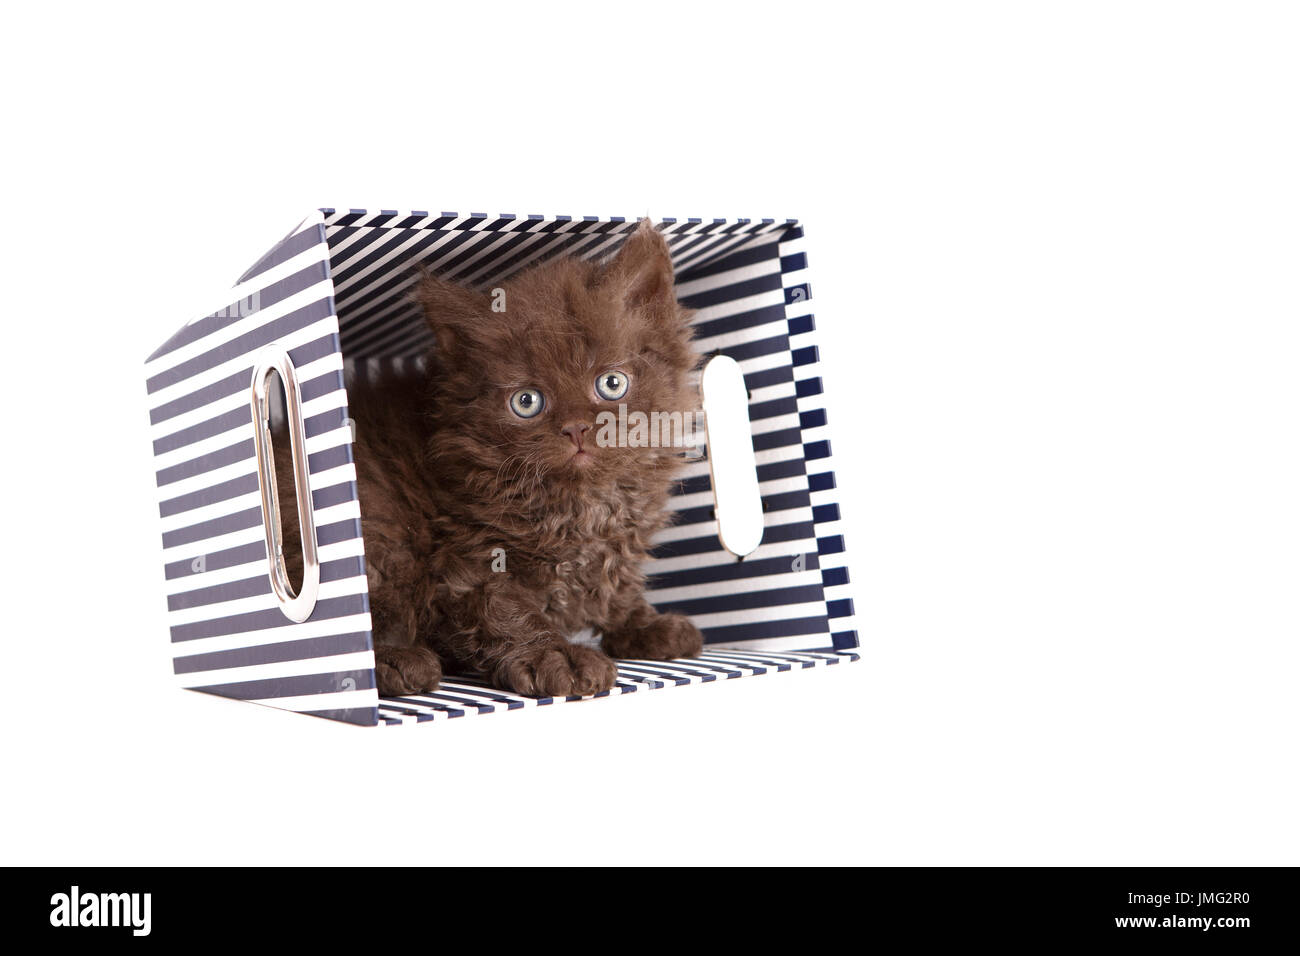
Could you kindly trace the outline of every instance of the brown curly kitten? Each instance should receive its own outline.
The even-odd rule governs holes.
[[[493,311],[493,297],[427,275],[416,289],[437,342],[424,377],[350,386],[350,415],[356,423],[355,453],[380,695],[397,696],[432,690],[444,671],[482,673],[495,685],[529,696],[587,695],[611,688],[617,675],[612,657],[666,659],[699,654],[701,633],[686,616],[657,613],[644,599],[642,566],[652,535],[669,521],[665,503],[681,451],[670,447],[597,447],[597,414],[603,410],[688,412],[697,406],[688,393],[687,374],[699,358],[690,345],[689,313],[676,302],[670,254],[662,238],[645,219],[604,267],[568,257],[535,267],[504,284],[504,311]],[[281,488],[287,540],[296,539],[296,508]],[[569,642],[569,637],[587,626],[599,633],[601,650]]]

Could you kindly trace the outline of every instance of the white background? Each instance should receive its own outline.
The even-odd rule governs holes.
[[[1282,4],[520,4],[248,6],[9,10],[3,39],[4,521],[3,861],[51,864],[204,863],[735,862],[1297,864],[1297,582],[1300,578],[1300,156],[1298,23]],[[361,730],[171,689],[142,359],[316,205],[609,215],[797,217],[805,221],[864,652],[861,664],[435,726]]]

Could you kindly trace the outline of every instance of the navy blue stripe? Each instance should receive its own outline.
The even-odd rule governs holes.
[[[330,258],[336,286],[341,284],[366,265],[373,262],[383,254],[411,237],[407,231],[373,228],[373,223],[363,227],[350,227],[330,237]],[[345,248],[340,248],[343,241],[359,234],[358,238]],[[368,249],[368,253],[360,255]]]
[[[835,477],[833,472],[824,472],[809,476],[809,487],[811,492],[818,492],[832,490],[836,487]]]
[[[151,409],[150,415],[151,425],[204,406],[222,398],[238,393],[249,393],[253,369],[251,365],[193,392]],[[338,338],[333,332],[320,338],[290,350],[290,357],[296,367],[300,368],[325,356],[338,351]]]
[[[822,574],[823,587],[831,587],[845,585],[849,583],[848,569],[843,566],[823,569]]]
[[[823,390],[820,378],[814,377],[796,382],[796,395],[801,398],[806,398],[817,394],[821,394]]]
[[[300,393],[303,403],[308,402],[344,388],[344,375],[342,370],[335,370],[304,382],[300,382]]]
[[[634,668],[641,667],[652,673],[662,672],[671,675],[680,675],[688,681],[694,678],[697,683],[709,683],[718,680],[718,673],[711,668],[695,667],[690,667],[677,660],[655,661],[650,666],[641,662],[633,663],[626,661],[620,661],[622,665]]]
[[[624,674],[621,670],[619,675],[623,676],[635,686],[644,686],[650,689],[661,689],[666,686],[664,682],[648,675],[630,674]]]
[[[733,679],[747,676],[744,666],[738,662],[724,662],[717,660],[708,660],[701,657],[686,659],[676,659],[666,663],[684,670],[698,672],[702,670],[706,673],[713,673],[721,675],[726,679]]]
[[[827,423],[826,411],[822,409],[815,409],[801,412],[800,413],[800,427],[805,430],[825,426]]]
[[[701,629],[706,644],[818,634],[828,633],[828,619],[824,616],[809,618],[758,622]]]
[[[201,570],[194,568],[196,555],[165,564],[165,579],[170,580],[255,562],[263,562],[267,559],[264,541],[259,541],[222,550],[203,555],[203,565]]]
[[[150,409],[150,423],[155,424],[211,403],[223,397],[251,388],[252,366],[245,370],[241,370],[191,393],[154,408]]]
[[[808,492],[801,490],[771,494],[762,497],[763,511],[771,513],[808,506],[810,501]],[[684,525],[709,521],[715,519],[714,506],[706,505],[675,510],[673,524]]]
[[[818,361],[819,355],[816,345],[795,349],[791,352],[792,360],[792,365],[797,367],[812,364]]]
[[[346,331],[349,336],[355,335],[369,312],[373,311],[384,301],[396,301],[406,294],[404,290],[398,291],[403,284],[414,275],[417,263],[422,260],[425,252],[448,233],[432,231],[422,237],[387,266],[383,274],[372,277],[372,281],[379,284],[365,292],[365,299],[357,300],[361,293],[360,288],[339,293],[336,304],[341,314],[347,317]],[[336,286],[345,285],[351,278],[350,270],[345,269],[336,279]],[[448,247],[465,240],[460,239],[439,248],[439,253],[443,255]],[[360,301],[361,305],[354,305],[354,300]]]
[[[216,537],[236,531],[262,526],[261,508],[260,504],[255,507],[163,533],[162,538],[163,547],[168,548]]]
[[[437,271],[439,276],[453,282],[462,282],[462,276],[473,271],[479,271],[492,264],[495,256],[504,254],[519,245],[524,234],[494,235],[483,233],[470,233],[470,237],[479,241],[468,244],[455,255],[440,264]]]
[[[183,674],[303,660],[309,660],[371,650],[371,634],[365,631],[212,652],[174,659],[174,673]]]
[[[269,578],[265,572],[251,577],[174,594],[168,596],[168,611],[185,609],[270,594],[271,590]],[[359,555],[325,562],[321,566],[321,582],[327,582],[365,575],[362,559]]]
[[[792,337],[809,333],[815,330],[815,320],[813,315],[806,315],[792,318],[788,320],[788,334]]]
[[[788,351],[788,337],[783,330],[782,334],[760,340],[735,344],[718,350],[722,354],[726,355],[739,362],[767,355]]]
[[[152,361],[161,356],[230,326],[248,317],[253,313],[242,311],[254,294],[250,294],[229,304],[221,311],[205,317],[184,327],[149,357],[148,361]],[[259,311],[263,311],[317,283],[324,281],[328,276],[326,262],[314,263],[287,277],[267,285],[256,292],[256,300]]]
[[[463,704],[475,708],[479,714],[492,713],[496,712],[496,707],[490,703],[465,697],[461,695],[439,692],[428,692],[418,696],[429,699],[431,703],[435,701],[447,701],[457,704]]]
[[[347,348],[355,355],[369,357],[387,355],[412,355],[428,351],[433,343],[433,335],[423,320],[419,307],[411,303],[403,313],[391,315],[375,327],[375,334],[365,336],[362,340],[350,339]]]
[[[801,429],[795,427],[762,433],[752,436],[753,449],[755,453],[799,444],[802,439]]]
[[[374,671],[366,669],[342,671],[329,673],[283,677],[217,684],[191,688],[201,692],[242,699],[256,699],[336,693],[351,689],[362,690],[374,688]],[[353,681],[354,685],[349,687],[346,681]]]
[[[695,323],[692,327],[695,340],[700,343],[703,350],[708,351],[707,340],[713,337],[737,332],[785,320],[785,306],[775,305],[746,311],[727,316]]]
[[[255,456],[254,440],[249,438],[225,447],[161,470],[156,473],[156,482],[159,487],[239,462],[251,459]]]
[[[632,664],[621,659],[618,663],[620,671],[635,679],[639,676],[651,677],[657,677],[670,682],[677,686],[684,686],[691,683],[689,678],[678,674],[657,670],[653,667],[642,664]]]
[[[716,287],[686,296],[681,299],[682,304],[693,309],[702,309],[771,291],[775,291],[781,289],[781,275],[774,272],[722,286]]]
[[[766,673],[768,667],[753,661],[730,658],[715,657],[703,652],[695,660],[702,662],[710,662],[719,666],[729,668],[734,671],[734,676],[758,676]]]
[[[838,505],[834,502],[816,506],[813,509],[813,521],[817,524],[822,524],[840,520],[840,514]]]
[[[359,519],[345,519],[331,524],[322,525],[317,527],[317,536],[318,544],[322,547],[344,541],[357,539],[362,537]]]
[[[156,480],[159,487],[243,461],[251,461],[255,455],[254,439],[250,438],[167,468],[157,472]],[[309,473],[315,473],[352,462],[350,435],[347,443],[308,455]],[[341,411],[335,410],[338,421],[335,426],[342,425],[343,415]]]
[[[647,588],[650,592],[688,586],[727,581],[745,581],[746,579],[794,572],[792,566],[798,555],[792,554],[768,558],[737,561],[732,557],[727,563],[652,574],[647,583]],[[805,570],[816,570],[820,568],[818,556],[814,554],[803,555]]]
[[[386,279],[364,294],[364,299],[356,300],[361,291],[356,290],[343,296],[353,321],[361,320],[363,325],[379,308],[397,300],[407,293],[398,288],[415,274],[418,262],[429,266],[436,262],[435,274],[443,276],[448,263],[462,256],[463,248],[475,249],[487,248],[479,234],[460,230],[437,230],[422,238],[386,268]],[[345,270],[345,275],[338,281],[343,282],[351,277],[351,271]],[[436,245],[438,249],[429,256],[425,253]]]
[[[353,288],[339,292],[336,304],[340,314],[349,317],[349,334],[354,335],[363,329],[371,314],[384,304],[398,301],[409,296],[407,285],[415,277],[427,251],[450,234],[443,232],[429,232],[399,254],[380,272],[375,273]],[[342,269],[336,280],[336,286],[341,287],[353,280],[358,270],[348,265]],[[438,248],[437,256],[447,255],[447,251],[465,240],[458,236]]]
[[[324,229],[320,223],[314,224],[286,237],[240,276],[237,284],[241,284],[262,273],[268,271],[278,265],[291,259],[324,241]]]
[[[751,392],[760,388],[769,387],[791,381],[793,380],[793,367],[789,365],[784,365],[747,373],[744,377],[746,386]]]
[[[804,457],[806,461],[811,461],[829,457],[831,452],[829,442],[824,440],[810,443],[804,445]]]
[[[832,647],[837,651],[859,647],[860,645],[856,631],[846,631],[832,634]],[[855,661],[859,659],[857,655],[850,655],[850,659]]]
[[[758,673],[765,673],[767,668],[772,668],[780,672],[792,670],[792,665],[787,661],[765,659],[754,654],[748,654],[738,660],[745,666],[753,669]],[[699,656],[703,659],[708,659],[712,657],[707,650]],[[731,660],[730,656],[724,657],[718,656],[718,660]]]
[[[277,340],[330,317],[334,313],[332,297],[325,296],[286,315],[266,323],[177,365],[151,376],[146,382],[148,393],[153,393],[239,357],[247,355]]]
[[[261,524],[260,503],[256,508],[218,517],[163,533],[164,548],[216,536],[249,527],[247,517],[251,512],[258,517],[252,524]],[[352,462],[351,444],[323,450],[308,456],[309,473],[315,474]],[[180,496],[163,503],[171,509],[170,513],[179,513],[199,505],[195,501],[210,493],[223,496],[213,500],[226,500],[232,496],[232,482],[225,482],[192,494],[200,498],[191,501],[191,495]],[[336,490],[326,494],[322,499],[336,504],[355,496],[340,497],[343,493]],[[252,451],[241,447],[252,444],[251,440],[234,447],[242,452],[234,461],[252,458]],[[231,481],[247,485],[249,477],[245,476]],[[205,456],[199,463],[207,463],[212,456]],[[256,490],[255,475],[252,490]],[[211,464],[212,469],[219,464]]]
[[[457,708],[441,702],[421,697],[386,697],[380,698],[381,702],[400,702],[422,707],[428,708],[447,713],[451,717],[460,717],[465,715],[466,711],[462,708]]]
[[[377,726],[379,722],[378,712],[375,707],[367,708],[327,709],[298,712],[306,715],[364,726]],[[385,721],[386,724],[393,721]]]
[[[728,553],[723,550],[716,533],[704,536],[661,543],[652,549],[651,555],[656,558],[666,558],[711,552]],[[784,541],[812,539],[814,525],[809,521],[765,526],[762,544],[770,544]]]
[[[809,650],[792,651],[788,652],[763,649],[747,650],[719,649],[714,653],[725,654],[731,654],[736,653],[760,657],[771,662],[785,662],[792,667],[809,668],[816,666],[816,660],[808,658]]]
[[[236,408],[199,423],[153,441],[153,450],[155,455],[160,455],[251,423],[252,415],[250,404],[244,403]]]
[[[160,516],[165,518],[189,510],[196,509],[258,491],[258,480],[255,473],[252,473],[227,480],[197,491],[162,501],[159,505]]]
[[[827,601],[827,609],[828,617],[832,618],[853,616],[854,610],[852,599],[846,599]]]
[[[789,415],[798,413],[797,400],[793,395],[775,399],[763,402],[751,403],[748,407],[751,422],[784,415]]]
[[[678,281],[693,281],[768,261],[777,255],[777,243],[773,242],[753,246],[736,252],[730,253],[719,259],[710,259],[699,265],[691,267],[688,271],[678,276]]]
[[[822,555],[840,553],[844,551],[844,538],[840,535],[834,535],[832,536],[822,537],[817,539],[818,554]]]
[[[471,690],[463,689],[458,686],[452,689],[459,693],[471,693],[485,697],[494,702],[506,705],[509,710],[520,709],[526,706],[525,700],[498,692],[487,686],[475,687]],[[459,678],[452,683],[460,683]],[[445,684],[443,689],[448,689]]]
[[[824,600],[824,592],[820,584],[757,590],[748,590],[679,601],[655,602],[656,609],[662,612],[671,612],[689,615],[700,615],[820,602]]]
[[[215,619],[170,627],[172,643],[281,627],[293,624],[278,607],[274,607]],[[368,612],[367,594],[362,593],[318,600],[309,621],[320,621]]]

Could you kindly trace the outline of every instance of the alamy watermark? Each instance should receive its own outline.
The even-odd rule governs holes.
[[[706,432],[705,414],[702,410],[665,412],[661,411],[644,412],[639,410],[628,411],[626,404],[620,403],[617,414],[606,409],[597,414],[595,443],[599,447],[623,447],[642,448],[647,447],[694,448],[704,444]]]
[[[260,290],[254,290],[251,294],[240,299],[213,314],[215,317],[240,318],[250,315],[260,310]]]
[[[134,936],[149,936],[151,929],[151,893],[84,893],[74,884],[68,893],[56,893],[51,898],[50,924],[55,927],[130,927]]]
[[[254,290],[253,292],[206,316],[201,316],[190,321],[187,325],[192,325],[209,318],[224,318],[235,319],[247,317],[257,312],[262,308],[260,300],[261,290]]]

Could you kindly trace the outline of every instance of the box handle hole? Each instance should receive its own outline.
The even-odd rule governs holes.
[[[320,569],[309,476],[301,394],[296,370],[288,353],[281,347],[273,345],[265,350],[253,371],[251,397],[257,465],[270,583],[282,611],[292,622],[301,623],[311,618],[319,593]],[[294,487],[302,554],[303,580],[296,591],[287,572],[271,428],[272,376],[278,376],[279,384],[283,386],[284,407],[292,460],[292,473],[289,477]]]
[[[764,512],[757,472],[748,407],[749,395],[741,368],[735,360],[726,355],[715,355],[705,365],[700,379],[719,540],[729,552],[741,558],[757,549],[764,534]]]

